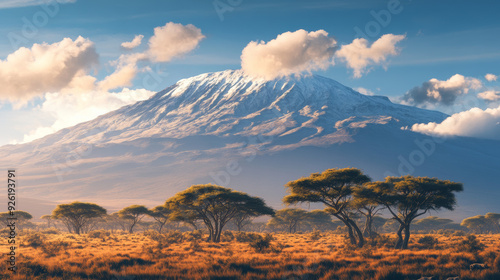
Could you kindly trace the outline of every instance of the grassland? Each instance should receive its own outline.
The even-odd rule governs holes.
[[[417,242],[423,235],[414,234],[408,250],[392,250],[393,235],[387,234],[372,240],[363,249],[357,249],[345,242],[345,237],[335,233],[273,234],[269,237],[270,245],[259,250],[249,245],[259,239],[256,234],[230,232],[224,235],[222,243],[207,243],[199,232],[172,232],[160,235],[152,231],[130,234],[99,231],[78,235],[47,230],[43,232],[26,232],[17,238],[21,245],[18,249],[18,270],[15,275],[8,271],[3,260],[4,268],[0,273],[0,279],[69,279],[73,280],[86,279],[323,279],[417,279],[423,276],[437,276],[439,280],[458,275],[463,279],[500,279],[500,235],[478,235],[476,240],[485,245],[484,249],[467,247],[466,236],[446,235],[432,235],[433,244]],[[490,268],[480,271],[469,271],[469,264],[478,263],[487,263]],[[6,260],[7,240],[2,238],[3,255]]]

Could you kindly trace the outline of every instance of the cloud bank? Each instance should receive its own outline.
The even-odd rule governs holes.
[[[396,47],[397,43],[405,39],[406,35],[401,35],[385,34],[370,46],[368,46],[368,41],[363,38],[356,39],[350,44],[342,46],[336,54],[336,56],[346,63],[347,67],[353,69],[354,73],[354,77],[359,78],[365,73],[370,71],[369,67],[375,65],[386,63],[388,57],[392,55],[396,55],[400,52]]]
[[[25,102],[33,97],[41,95],[46,92],[61,91],[69,86],[82,83],[91,67],[98,64],[98,55],[93,44],[90,40],[79,37],[74,41],[66,37],[60,42],[52,44],[34,44],[31,49],[25,48],[21,48],[11,54],[4,60],[0,60],[0,98],[9,100],[13,102]]]
[[[252,41],[243,49],[241,57],[241,63],[242,69],[246,74],[251,76],[271,80],[280,77],[321,69],[325,69],[334,64],[333,58],[337,44],[336,40],[328,35],[327,31],[321,30],[310,32],[301,29],[294,32],[286,32],[277,36],[276,38],[268,42],[258,42]]]
[[[136,35],[132,41],[128,42],[124,42],[120,45],[124,48],[127,49],[132,49],[138,47],[142,42],[143,37],[144,39],[144,35]]]
[[[446,136],[463,136],[489,139],[500,140],[500,107],[483,110],[478,108],[473,108],[467,111],[461,112],[450,116],[441,123],[416,124],[412,126],[411,130],[417,132],[431,135]]]
[[[477,90],[481,88],[482,84],[480,80],[458,74],[457,74],[444,81],[442,81],[434,78],[424,83],[420,86],[415,87],[406,93],[402,98],[404,104],[413,105],[443,105],[448,106],[453,105],[459,96],[466,95],[471,90]]]
[[[93,91],[82,93],[46,93],[45,100],[38,109],[39,113],[51,116],[54,120],[53,124],[49,126],[43,126],[31,131],[25,135],[22,143],[28,142],[40,138],[58,131],[58,130],[91,120],[101,115],[117,109],[123,106],[127,105],[150,98],[155,93],[144,89],[132,90],[125,88],[120,92],[114,93],[99,91]]]

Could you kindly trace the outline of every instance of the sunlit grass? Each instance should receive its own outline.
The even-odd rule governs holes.
[[[182,233],[159,235],[153,232],[130,234],[101,232],[78,235],[65,233],[53,234],[41,234],[42,246],[28,245],[36,233],[25,233],[17,238],[22,244],[18,251],[18,274],[12,275],[6,269],[0,272],[0,279],[264,279],[417,279],[422,276],[438,276],[440,280],[453,276],[459,276],[463,279],[500,279],[500,235],[478,235],[478,240],[487,247],[479,252],[463,252],[458,244],[466,237],[458,236],[431,235],[439,241],[430,247],[417,242],[423,235],[413,234],[409,250],[394,250],[390,242],[394,235],[387,235],[359,250],[345,242],[345,237],[334,233],[272,234],[271,246],[260,253],[250,246],[248,241],[238,241],[233,237],[237,233],[224,235],[222,243],[206,243],[206,235],[200,238],[199,234]],[[469,265],[476,262],[489,264],[490,268],[483,271],[469,272]],[[6,248],[6,239],[2,239],[2,245]]]

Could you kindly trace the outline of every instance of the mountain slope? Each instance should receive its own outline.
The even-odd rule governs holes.
[[[86,200],[97,202],[113,208],[119,208],[131,204],[145,203],[151,206],[161,203],[176,192],[196,183],[213,182],[242,190],[263,197],[276,207],[281,207],[280,200],[284,193],[283,186],[287,181],[329,168],[353,166],[361,168],[376,180],[390,174],[395,175],[410,173],[463,181],[471,185],[470,189],[495,193],[492,168],[499,168],[500,151],[496,148],[499,142],[464,138],[447,139],[444,143],[400,128],[416,123],[439,122],[446,118],[445,114],[392,103],[385,97],[363,95],[330,79],[318,76],[295,78],[285,78],[269,81],[250,79],[237,70],[204,74],[180,81],[149,99],[123,108],[27,144],[1,147],[0,153],[8,167],[17,166],[22,172],[23,196],[56,201]],[[462,204],[464,213],[475,204],[468,192]],[[434,146],[433,152],[422,150],[420,143],[430,143]],[[468,171],[475,172],[475,176],[466,176]],[[415,154],[424,156],[423,160],[416,158]]]

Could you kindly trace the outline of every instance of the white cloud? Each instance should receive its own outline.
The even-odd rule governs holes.
[[[372,91],[368,89],[361,87],[357,87],[359,88],[354,88],[354,90],[362,94],[370,96],[372,96],[376,94]]]
[[[37,96],[40,96],[47,92],[63,90],[73,84],[80,82],[85,77],[92,66],[98,64],[98,55],[95,50],[94,45],[90,40],[79,37],[74,41],[68,37],[59,42],[52,44],[34,44],[31,49],[25,48],[21,48],[11,54],[4,60],[0,60],[0,99],[23,103]]]
[[[489,91],[482,92],[478,94],[478,98],[489,101],[495,101],[500,100],[500,91],[491,90],[487,90]]]
[[[426,124],[416,124],[412,126],[411,130],[417,132],[431,135],[446,136],[463,136],[481,138],[500,140],[500,107],[483,110],[478,108],[473,108],[469,110],[452,115],[439,124],[433,122]]]
[[[147,55],[143,53],[135,53],[133,54],[121,55],[118,60],[117,60],[112,63],[116,68],[114,72],[108,76],[98,83],[98,87],[100,90],[107,91],[109,90],[132,85],[132,81],[136,76],[139,71],[137,64],[139,61],[148,59]]]
[[[485,79],[490,82],[495,81],[497,81],[498,76],[489,73],[485,75]]]
[[[50,3],[50,1],[44,0],[2,0],[0,3],[0,9],[13,8],[21,7],[34,6],[47,4],[48,6]],[[77,2],[75,1],[77,0],[53,0],[53,2],[56,2],[60,4],[73,3]]]
[[[124,42],[120,45],[124,48],[127,49],[132,49],[138,47],[142,42],[143,37],[144,39],[144,35],[136,35],[132,41],[128,42]]]
[[[24,135],[23,143],[38,139],[55,132],[61,129],[75,125],[79,123],[91,120],[101,115],[117,109],[123,106],[147,99],[155,93],[144,89],[132,90],[126,88],[117,93],[98,91],[91,91],[83,93],[46,93],[44,102],[39,106],[39,113],[45,116],[48,115],[54,119],[52,125],[39,127]]]
[[[370,46],[368,46],[368,41],[363,38],[354,39],[352,43],[347,45],[343,45],[336,54],[336,56],[346,63],[348,67],[354,70],[354,77],[359,78],[365,73],[369,71],[369,67],[373,65],[384,64],[387,60],[388,56],[393,55],[397,55],[400,51],[396,48],[396,44],[405,38],[405,35],[401,35],[385,34]]]
[[[479,90],[482,86],[481,81],[475,78],[465,77],[459,74],[456,74],[447,80],[443,81],[434,78],[408,91],[402,98],[404,104],[415,105],[423,105],[440,104],[448,106],[453,105],[458,97],[464,95],[468,94],[470,90]]]
[[[312,70],[325,69],[334,64],[333,58],[336,48],[337,43],[335,39],[328,36],[327,32],[323,30],[308,32],[302,29],[294,32],[286,32],[277,36],[276,38],[268,42],[251,42],[242,50],[241,61],[242,70],[247,74],[254,77],[258,77],[270,80],[278,77],[287,76],[304,72],[311,72]]]
[[[151,37],[149,41],[149,53],[153,61],[160,62],[167,62],[176,57],[187,53],[195,49],[199,44],[201,40],[205,38],[200,29],[191,24],[185,25],[170,22],[162,27],[156,27],[154,30],[154,36]]]

